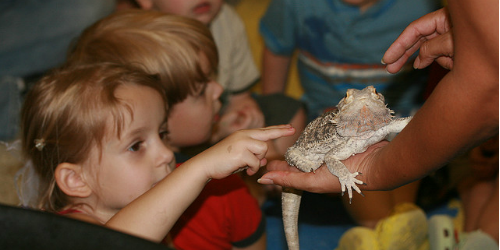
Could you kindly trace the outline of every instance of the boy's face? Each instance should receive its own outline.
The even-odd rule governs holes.
[[[176,104],[171,108],[168,120],[169,136],[169,143],[175,147],[183,147],[199,145],[209,140],[212,133],[213,126],[216,121],[216,117],[221,107],[221,103],[219,98],[223,90],[220,84],[212,80],[198,88],[197,94],[189,95],[186,99],[180,103]],[[208,76],[212,75],[207,57],[202,53],[200,59],[201,66],[205,74]]]
[[[90,166],[85,169],[90,169],[89,174],[98,178],[86,178],[91,180],[90,186],[99,198],[101,212],[116,212],[150,189],[172,171],[175,166],[175,159],[172,151],[166,147],[167,125],[165,120],[164,103],[161,97],[155,90],[144,86],[129,85],[120,87],[116,91],[116,96],[130,107],[133,115],[124,106],[122,111],[124,116],[124,125],[119,139],[114,129],[108,129],[103,142],[102,153],[100,154],[98,149],[94,149],[88,162]]]
[[[192,18],[202,22],[207,25],[213,20],[220,10],[224,0],[136,0],[141,7],[141,8],[152,9],[171,14],[179,15]]]

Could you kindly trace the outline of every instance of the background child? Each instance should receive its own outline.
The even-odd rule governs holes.
[[[166,124],[166,106],[164,92],[157,78],[134,68],[109,64],[95,64],[87,66],[74,65],[57,71],[43,78],[29,93],[22,111],[22,135],[23,151],[28,159],[32,161],[35,170],[41,180],[38,208],[86,221],[104,225],[108,227],[157,242],[161,241],[184,210],[196,197],[211,178],[224,178],[239,169],[248,166],[247,174],[255,173],[266,162],[267,140],[294,133],[290,126],[279,126],[257,130],[247,130],[236,133],[187,162],[181,167],[172,172],[175,162],[172,151],[165,146]]]
[[[181,147],[197,145],[206,141],[210,137],[215,119],[221,106],[219,99],[222,92],[221,86],[212,78],[217,70],[217,50],[210,32],[206,26],[196,20],[180,16],[169,15],[156,11],[130,10],[117,13],[98,22],[83,33],[70,57],[70,62],[85,63],[108,61],[127,64],[131,63],[140,67],[150,73],[158,74],[168,97],[170,110],[168,122],[169,134],[169,144],[177,153]],[[210,182],[194,203],[183,215],[172,231],[172,238],[176,247],[183,249],[196,249],[205,248],[224,249],[253,247],[264,249],[266,244],[265,237],[265,219],[256,200],[251,196],[244,182],[236,175],[224,179]],[[183,155],[176,154],[177,161],[185,161],[177,156]]]
[[[195,1],[191,0],[136,0],[135,2],[143,9],[152,9],[167,13],[189,17],[200,21],[210,28],[217,46],[219,55],[219,65],[217,73],[217,80],[222,86],[224,90],[223,99],[224,107],[211,139],[212,143],[239,129],[253,128],[281,124],[292,124],[299,132],[303,130],[305,126],[306,116],[301,103],[280,93],[272,96],[259,96],[251,94],[250,89],[259,79],[260,75],[255,64],[248,44],[248,40],[243,22],[234,9],[222,0]],[[272,146],[275,152],[271,157],[281,159],[285,153],[287,148],[295,142],[300,132],[293,136],[276,140]]]
[[[363,1],[341,0],[300,1],[272,0],[260,23],[260,31],[266,46],[263,56],[263,94],[283,92],[286,82],[286,76],[292,53],[298,50],[298,60],[297,64],[301,84],[304,90],[302,99],[307,105],[309,120],[316,118],[327,109],[335,106],[349,88],[362,88],[368,85],[374,85],[385,97],[391,108],[401,115],[407,115],[419,108],[423,100],[421,94],[427,80],[427,72],[414,70],[410,65],[396,75],[388,75],[380,61],[386,49],[412,20],[439,8],[439,0],[421,0],[409,2],[398,0],[373,0]]]
[[[427,76],[425,71],[416,71],[409,65],[397,75],[388,75],[380,61],[385,51],[409,23],[421,16],[438,8],[440,1],[430,0],[407,1],[397,0],[370,0],[364,1],[334,0],[303,1],[299,0],[272,0],[260,23],[260,32],[266,45],[263,55],[263,67],[262,88],[264,94],[282,93],[285,89],[289,65],[294,52],[299,52],[297,65],[301,85],[305,91],[301,99],[306,103],[309,121],[335,106],[344,96],[348,88],[362,89],[368,85],[374,85],[384,96],[389,105],[398,115],[407,116],[418,109],[423,101],[422,94],[426,86]],[[390,192],[366,192],[364,197],[345,207],[361,225],[373,227],[379,219],[388,216],[394,205],[405,202],[415,202],[419,183],[413,183]],[[365,210],[368,206],[370,211]]]

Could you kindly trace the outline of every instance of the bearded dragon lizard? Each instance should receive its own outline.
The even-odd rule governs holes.
[[[359,172],[351,173],[341,161],[346,159],[355,154],[362,153],[370,146],[384,139],[388,134],[400,132],[408,123],[412,117],[394,119],[394,112],[387,107],[383,95],[377,92],[373,86],[369,86],[361,90],[349,89],[346,95],[337,106],[338,110],[328,112],[309,123],[294,145],[287,149],[285,158],[289,165],[294,166],[305,172],[313,172],[324,163],[330,172],[339,178],[343,195],[347,188],[350,201],[352,201],[352,188],[362,195],[361,191],[356,184],[365,184],[356,178]],[[298,225],[298,215],[302,191],[284,187],[282,195],[282,210],[285,233],[289,249],[294,250],[299,249]]]

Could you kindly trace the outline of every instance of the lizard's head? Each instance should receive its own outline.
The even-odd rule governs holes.
[[[386,107],[384,96],[376,91],[376,90],[373,86],[369,86],[361,90],[353,89],[348,90],[345,97],[338,104],[338,112],[333,121],[337,124],[337,131],[341,134],[353,136],[369,131],[373,131],[387,124],[392,118],[393,111]]]
[[[376,91],[376,90],[373,86],[369,86],[361,90],[355,89],[348,89],[344,98],[339,102],[338,107],[339,111],[350,109],[354,110],[355,109],[360,109],[364,106],[373,107],[386,107],[384,96]]]

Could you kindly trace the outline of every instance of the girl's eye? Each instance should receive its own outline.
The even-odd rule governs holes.
[[[132,152],[136,152],[140,150],[142,143],[143,142],[136,142],[138,143],[134,143],[131,147],[130,146],[128,150]]]

